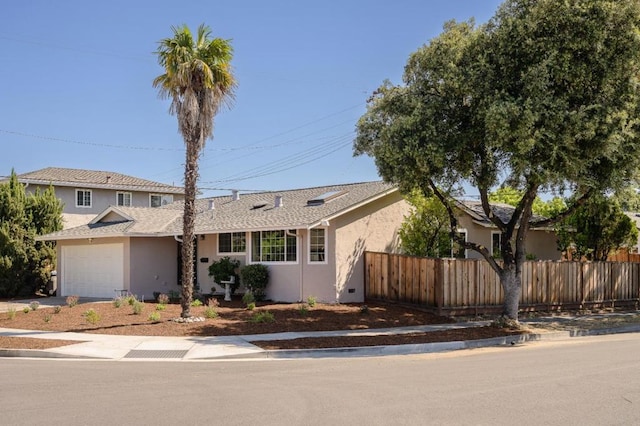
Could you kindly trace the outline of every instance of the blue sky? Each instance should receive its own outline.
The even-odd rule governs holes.
[[[371,157],[352,157],[355,124],[365,110],[367,97],[386,79],[399,84],[408,55],[440,33],[444,22],[451,19],[486,22],[500,5],[500,0],[352,0],[316,2],[275,0],[267,1],[131,1],[111,0],[106,2],[28,0],[4,3],[0,17],[0,176],[9,174],[12,168],[21,173],[51,166],[113,171],[181,186],[185,146],[177,130],[176,118],[168,114],[169,100],[160,100],[150,82],[162,72],[154,55],[158,40],[172,35],[171,26],[186,24],[194,30],[201,22],[211,26],[214,36],[232,40],[235,52],[233,66],[238,82],[235,104],[215,118],[214,140],[209,140],[200,161],[200,187],[203,195],[213,195],[230,190],[276,190],[380,179]]]

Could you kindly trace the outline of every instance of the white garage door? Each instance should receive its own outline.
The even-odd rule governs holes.
[[[61,253],[62,257],[61,262],[62,274],[60,288],[62,296],[75,295],[87,297],[113,298],[115,294],[114,289],[123,289],[124,268],[123,259],[123,244],[92,244],[94,245],[71,246],[63,246]]]

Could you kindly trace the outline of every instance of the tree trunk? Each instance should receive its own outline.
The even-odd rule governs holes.
[[[518,268],[517,269],[515,264],[507,266],[506,264],[500,275],[500,279],[504,292],[503,311],[502,316],[510,320],[518,321],[519,302],[522,290],[521,274],[517,273]]]
[[[189,140],[186,144],[186,157],[184,181],[185,187],[185,193],[183,222],[182,264],[182,291],[181,306],[182,308],[181,317],[186,318],[191,317],[190,308],[192,300],[193,288],[194,267],[193,263],[194,253],[195,225],[195,201],[197,189],[198,165],[198,157],[199,145],[197,140]]]

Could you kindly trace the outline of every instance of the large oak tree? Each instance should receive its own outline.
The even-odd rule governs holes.
[[[443,33],[413,53],[406,64],[403,84],[384,83],[369,99],[367,110],[358,123],[354,152],[373,156],[383,180],[398,184],[405,193],[418,188],[426,192],[432,191],[449,209],[452,235],[455,239],[457,224],[451,201],[455,190],[469,184],[477,187],[485,213],[502,234],[501,263],[497,262],[486,247],[475,243],[460,241],[465,246],[480,253],[498,274],[505,293],[503,317],[517,322],[527,231],[534,225],[549,225],[571,213],[570,209],[542,223],[532,223],[532,205],[540,191],[572,192],[575,209],[593,194],[617,188],[631,178],[639,163],[640,144],[639,133],[640,2],[635,0],[507,0],[487,24],[478,27],[472,22],[447,22]],[[523,192],[509,221],[503,221],[492,212],[488,197],[490,190],[506,184]]]

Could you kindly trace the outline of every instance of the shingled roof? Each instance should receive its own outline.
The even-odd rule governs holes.
[[[196,234],[277,229],[297,229],[314,227],[366,204],[397,191],[397,187],[377,181],[371,182],[337,185],[291,190],[242,194],[237,197],[231,196],[223,196],[197,200]],[[47,240],[100,237],[109,236],[160,236],[181,235],[183,203],[179,201],[161,208],[125,207],[111,207],[96,217],[90,224],[49,234],[40,238]],[[114,231],[109,235],[108,227]]]
[[[49,167],[43,169],[21,174],[17,176],[19,181],[23,183],[42,185],[67,186],[87,188],[97,188],[132,191],[157,192],[172,194],[183,194],[184,190],[182,187],[174,186],[109,171],[99,171],[79,169]]]
[[[475,201],[463,200],[458,202],[458,207],[469,215],[480,225],[488,227],[494,227],[495,225],[489,219],[485,213],[480,201]],[[513,206],[507,204],[497,203],[491,203],[490,205],[494,215],[499,218],[502,222],[507,223],[511,218],[515,209]],[[537,222],[545,219],[543,216],[533,214],[529,222]]]

